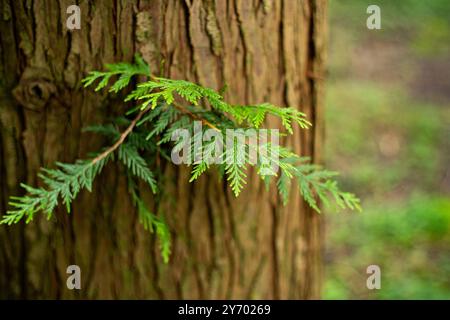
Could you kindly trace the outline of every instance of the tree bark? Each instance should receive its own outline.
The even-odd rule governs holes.
[[[122,113],[126,106],[114,96],[82,89],[79,82],[89,70],[101,69],[104,63],[131,61],[135,52],[139,52],[151,66],[153,73],[176,79],[187,79],[218,90],[227,84],[226,99],[232,103],[253,104],[268,101],[278,105],[299,107],[315,125],[311,130],[297,130],[287,141],[298,153],[312,157],[315,162],[320,162],[322,130],[322,103],[326,2],[319,0],[203,0],[166,0],[140,1],[118,0],[78,1],[81,11],[81,29],[71,31],[66,28],[67,8],[73,0],[5,0],[0,3],[0,185],[0,213],[7,211],[8,196],[21,194],[20,182],[38,186],[38,168],[51,166],[56,161],[70,162],[100,148],[106,142],[81,130],[86,125],[108,122],[109,117]],[[283,207],[273,185],[268,193],[252,171],[244,192],[236,199],[223,181],[212,173],[193,184],[188,183],[189,169],[161,163],[166,185],[159,209],[169,223],[173,240],[172,255],[168,265],[162,262],[155,237],[143,229],[127,192],[126,180],[120,166],[110,164],[97,179],[92,193],[82,192],[74,204],[70,215],[60,208],[48,222],[42,214],[28,225],[0,226],[0,298],[213,298],[218,299],[239,298],[285,299],[318,298],[320,293],[321,265],[321,218],[302,201],[295,186],[289,204]],[[83,288],[73,291],[66,288],[66,267],[72,264],[80,265]]]

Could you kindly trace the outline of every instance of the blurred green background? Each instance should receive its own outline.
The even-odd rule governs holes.
[[[341,173],[340,182],[344,189],[354,192],[361,197],[364,210],[361,214],[342,212],[328,214],[326,227],[325,280],[323,295],[324,299],[450,299],[450,0],[404,0],[392,1],[330,0],[330,40],[326,111],[327,118],[326,153],[327,166]],[[381,267],[381,290],[369,290],[366,286],[366,268],[373,263]],[[366,27],[367,7],[376,3],[381,9],[381,30],[370,30]]]

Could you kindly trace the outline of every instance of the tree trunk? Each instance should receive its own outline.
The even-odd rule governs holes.
[[[324,58],[325,16],[326,2],[317,0],[185,0],[166,0],[140,1],[118,0],[78,1],[81,11],[81,29],[70,31],[66,28],[67,8],[73,0],[3,0],[0,5],[0,185],[0,212],[5,213],[9,196],[21,194],[20,182],[38,186],[37,174],[40,167],[51,166],[56,161],[70,162],[100,148],[106,142],[81,130],[85,125],[107,122],[110,116],[120,114],[126,108],[118,97],[82,89],[79,82],[90,70],[101,69],[104,63],[131,61],[135,52],[139,52],[151,66],[153,73],[177,79],[187,79],[219,90],[227,83],[226,100],[238,104],[268,102],[300,108],[315,125],[311,130],[297,130],[287,141],[296,151],[320,162],[320,142],[322,134],[322,81]],[[296,189],[286,207],[282,206],[273,186],[267,193],[262,182],[251,172],[244,192],[236,199],[225,184],[212,173],[193,184],[188,183],[189,169],[162,163],[166,181],[165,195],[159,208],[169,223],[173,240],[172,254],[169,264],[162,263],[155,237],[144,230],[128,195],[125,177],[120,166],[110,164],[96,181],[93,193],[83,192],[75,201],[70,215],[60,208],[48,222],[42,214],[28,225],[0,226],[0,298],[225,298],[295,299],[319,297],[321,272],[321,217],[304,204]],[[81,267],[82,290],[69,290],[66,286],[66,267],[72,263]]]

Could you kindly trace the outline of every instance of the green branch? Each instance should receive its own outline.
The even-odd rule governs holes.
[[[85,87],[95,85],[96,92],[109,86],[109,91],[117,93],[131,85],[131,79],[136,76],[144,76],[149,80],[141,82],[123,99],[131,105],[125,114],[109,124],[91,126],[85,130],[106,135],[114,142],[109,147],[90,160],[77,161],[73,164],[56,163],[56,169],[43,169],[39,176],[46,186],[35,188],[21,183],[27,194],[20,197],[11,197],[9,210],[0,222],[9,225],[24,220],[29,223],[38,211],[46,213],[49,219],[59,203],[64,204],[69,212],[71,204],[81,189],[91,190],[94,179],[117,151],[117,160],[123,163],[128,174],[145,182],[154,194],[165,187],[159,170],[161,158],[169,159],[170,151],[179,151],[185,146],[180,142],[172,143],[173,133],[180,129],[186,129],[193,136],[195,132],[194,121],[200,121],[204,126],[201,135],[209,128],[220,134],[226,134],[227,129],[252,129],[257,134],[263,132],[262,125],[270,116],[279,119],[287,134],[292,134],[294,123],[301,129],[308,129],[311,125],[305,114],[293,108],[279,107],[266,103],[255,105],[234,105],[227,103],[220,92],[183,80],[177,80],[151,76],[149,66],[139,57],[135,57],[135,64],[121,63],[106,65],[107,71],[93,71],[82,81]],[[337,207],[361,211],[359,200],[355,195],[340,190],[335,179],[336,174],[309,163],[309,159],[300,157],[287,148],[266,143],[263,147],[271,151],[266,155],[260,155],[256,161],[250,157],[255,147],[246,142],[242,159],[236,158],[236,143],[231,149],[215,155],[223,163],[215,164],[203,158],[194,163],[189,182],[193,182],[214,167],[225,177],[233,193],[238,196],[246,183],[247,176],[246,171],[249,167],[254,167],[258,175],[268,184],[274,180],[282,203],[287,204],[295,180],[302,197],[315,211],[320,212],[319,201],[327,206],[334,202]],[[161,252],[164,261],[168,261],[170,250],[170,231],[164,220],[152,214],[138,196],[139,190],[133,185],[132,197],[138,210],[140,220],[146,229],[155,230],[161,244]],[[189,144],[188,149],[191,155],[210,154],[215,150],[212,141],[196,149],[195,143]],[[275,165],[279,171],[271,169],[271,165]],[[134,113],[134,119],[128,119]],[[277,139],[285,135],[279,134]],[[118,129],[124,127],[123,132]]]

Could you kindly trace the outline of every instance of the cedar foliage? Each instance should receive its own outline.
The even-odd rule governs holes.
[[[226,102],[220,92],[186,81],[151,76],[149,66],[137,55],[133,64],[126,63],[106,64],[106,71],[93,71],[83,80],[84,88],[95,84],[95,92],[107,88],[110,93],[117,93],[129,87],[135,87],[123,100],[131,105],[126,114],[105,125],[90,126],[84,130],[104,135],[111,140],[111,146],[85,160],[79,160],[74,163],[56,163],[53,169],[42,168],[39,174],[44,186],[36,188],[25,184],[21,184],[27,194],[17,197],[11,197],[9,204],[11,208],[3,217],[0,223],[10,225],[23,220],[30,223],[37,212],[44,212],[49,220],[58,204],[64,205],[69,213],[73,202],[82,189],[91,191],[95,179],[108,162],[114,160],[123,163],[128,177],[130,194],[137,209],[140,221],[147,230],[155,232],[159,240],[163,260],[167,262],[170,255],[170,231],[162,215],[151,212],[139,195],[137,180],[143,180],[155,195],[164,187],[158,178],[159,174],[154,160],[160,156],[170,161],[170,151],[175,152],[183,149],[183,142],[171,142],[173,133],[178,129],[188,130],[191,135],[195,135],[194,122],[200,121],[204,124],[201,135],[209,128],[225,134],[227,129],[252,128],[258,133],[267,116],[278,117],[288,134],[292,134],[294,123],[304,130],[312,126],[303,113],[293,108],[275,106],[269,103],[254,105],[232,105]],[[263,147],[271,150],[253,162],[249,156],[252,146],[246,144],[243,157],[237,160],[235,147],[214,155],[222,161],[217,164],[211,163],[208,158],[193,162],[190,183],[215,166],[228,183],[235,196],[239,195],[246,182],[246,169],[252,165],[268,186],[274,180],[281,199],[284,204],[288,202],[292,182],[297,183],[299,191],[307,203],[316,211],[320,212],[318,200],[328,207],[333,201],[338,207],[361,210],[358,198],[353,194],[341,191],[334,179],[337,174],[310,163],[308,158],[298,156],[286,147],[266,143]],[[214,148],[214,140],[202,144],[199,150],[193,145],[189,146],[192,155],[210,154]],[[280,168],[279,172],[271,172],[266,163],[274,163]],[[137,76],[148,79],[136,85],[132,80]]]

